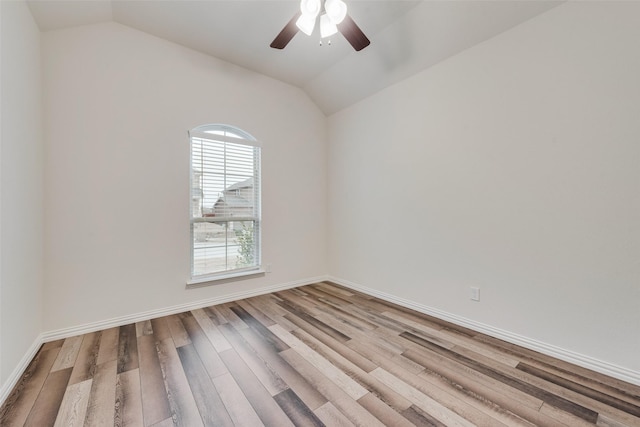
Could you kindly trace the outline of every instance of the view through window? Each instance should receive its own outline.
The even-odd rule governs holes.
[[[253,270],[260,266],[260,147],[258,142],[249,134],[239,129],[225,125],[206,125],[195,128],[190,133],[191,149],[191,278],[204,276]]]

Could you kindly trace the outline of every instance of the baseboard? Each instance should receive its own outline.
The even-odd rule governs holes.
[[[640,386],[640,372],[635,371],[532,339],[427,306],[345,280],[330,276],[319,276],[311,278],[250,290],[168,307],[81,325],[74,327],[55,330],[42,333],[37,337],[6,381],[0,387],[0,405],[4,402],[17,383],[43,343],[110,328],[209,306],[261,295],[328,280],[343,286],[438,318],[491,336],[577,365]]]
[[[37,353],[43,342],[42,335],[41,333],[34,341],[16,367],[0,388],[0,405],[2,405],[13,389]]]
[[[328,276],[319,276],[310,278],[244,291],[192,302],[133,314],[85,324],[77,326],[45,332],[42,334],[43,342],[47,342],[120,326],[164,316],[180,313],[191,310],[266,294],[319,282],[327,280]]]
[[[139,313],[114,318],[56,330],[45,332],[38,336],[6,381],[0,387],[0,405],[2,405],[13,389],[35,356],[41,345],[47,342],[128,324],[209,306],[238,300],[270,293],[319,282],[327,280],[328,276],[319,276],[260,288],[221,296]]]
[[[427,306],[358,284],[345,280],[330,276],[327,280],[343,286],[381,299],[440,319],[523,347],[591,370],[615,378],[640,386],[640,372],[635,371],[571,351],[517,334]]]

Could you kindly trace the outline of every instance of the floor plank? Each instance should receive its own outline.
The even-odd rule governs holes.
[[[240,388],[265,426],[293,426],[291,421],[264,387],[250,369],[238,355],[235,350],[227,350],[220,354],[221,357]],[[230,327],[229,325],[224,325]]]
[[[140,379],[144,425],[149,426],[171,417],[171,412],[168,399],[156,345],[155,337],[152,335],[142,335],[137,338],[138,343],[139,365]]]
[[[65,369],[61,369],[51,372],[44,383],[42,388],[25,422],[25,426],[31,426],[44,427],[53,426],[57,417],[71,373],[72,368],[70,367]]]
[[[93,378],[96,369],[101,339],[101,332],[96,332],[85,335],[78,353],[77,360],[75,361],[69,383],[73,384]]]
[[[113,360],[117,360],[118,349],[119,333],[119,328],[115,327],[109,329],[103,330],[101,334],[100,344],[100,348],[98,354],[96,362],[99,365]]]
[[[301,355],[292,348],[281,353],[284,358],[299,372],[305,377],[311,380],[318,389],[349,421],[358,426],[365,426],[370,427],[377,426],[382,427],[383,423],[357,403],[354,399],[309,362]]]
[[[365,395],[368,391],[342,371],[328,361],[293,335],[277,325],[273,325],[269,329],[292,348],[326,376],[328,378],[335,383],[352,398],[356,400]]]
[[[229,373],[216,377],[213,381],[223,403],[235,426],[265,426],[260,418],[231,374]]]
[[[59,370],[70,368],[74,366],[78,353],[80,350],[84,336],[76,336],[65,339],[64,343],[61,348],[57,358],[51,370],[53,372]]]
[[[166,339],[171,337],[170,329],[169,328],[166,317],[160,317],[162,318],[152,319],[151,318],[152,332],[156,342],[164,341]]]
[[[355,425],[330,402],[328,402],[323,405],[314,411],[318,418],[327,426],[346,427],[350,427]]]
[[[119,327],[119,334],[118,348],[117,361],[118,361],[117,368],[118,374],[138,368],[138,362],[137,341],[135,324],[130,324]]]
[[[43,344],[0,408],[0,426],[135,426],[154,427],[187,426],[389,426],[588,427],[640,427],[640,386],[587,370],[374,297],[327,282],[323,282],[62,339]]]
[[[184,327],[181,319],[181,315],[172,315],[167,317],[167,322],[172,337],[175,345],[175,347],[179,347],[191,344],[189,336]]]
[[[36,400],[40,393],[60,350],[62,342],[59,347],[48,346],[44,345],[30,364],[21,379],[7,399],[2,407],[0,415],[0,426],[20,426],[24,424]]]
[[[177,349],[178,353],[197,406],[203,422],[205,426],[232,426],[233,423],[222,401],[219,396],[215,387],[193,345],[185,345]]]
[[[304,377],[288,363],[281,356],[266,340],[251,329],[239,331],[245,339],[261,356],[277,374],[296,394],[312,411],[327,403],[327,399]]]
[[[231,349],[232,347],[208,315],[201,309],[191,310],[192,314],[218,353]]]
[[[369,392],[364,397],[371,394],[383,402],[387,406],[399,412],[404,410],[411,406],[411,402],[395,392],[364,370],[330,348],[306,333],[305,331],[297,330],[293,334],[327,360],[344,372],[361,385]]]
[[[173,419],[179,425],[198,427],[203,425],[202,420],[183,368],[176,348],[172,339],[169,338],[157,343],[160,367],[161,367],[165,381],[165,387]]]
[[[459,353],[439,347],[411,333],[403,333],[402,336],[428,349],[457,361],[471,368],[495,379],[505,384],[538,398],[542,400],[548,405],[553,406],[594,424],[597,420],[597,413],[592,410],[530,383],[523,380],[513,375],[506,374],[502,372],[494,367],[485,365],[477,361]]]
[[[87,407],[92,384],[92,380],[88,380],[77,383],[68,386],[60,406],[60,409],[54,427],[74,427],[84,425],[85,417],[87,411]]]
[[[153,332],[152,323],[151,325],[151,320],[144,320],[146,321],[136,322],[136,336],[139,337],[145,335],[151,335]]]
[[[264,359],[260,358],[253,348],[247,342],[239,332],[229,325],[224,325],[219,328],[232,345],[238,355],[269,393],[274,396],[290,388],[279,376]]]
[[[368,411],[385,425],[387,426],[402,427],[409,427],[413,424],[401,415],[402,411],[398,411],[397,408],[392,407],[373,393],[367,393],[356,402]]]
[[[85,425],[94,427],[112,427],[114,424],[114,411],[117,376],[117,364],[115,359],[102,364],[98,365],[92,382],[92,386],[89,397],[85,419]]]
[[[274,399],[295,426],[322,426],[324,425],[321,420],[317,417],[291,389],[287,389],[274,396]]]
[[[443,423],[448,426],[457,427],[474,427],[473,423],[465,419],[415,388],[400,380],[395,376],[381,368],[378,368],[371,373],[381,381],[400,394],[407,397],[412,403]]]
[[[212,378],[227,373],[228,371],[215,349],[212,343],[208,338],[193,315],[184,317],[183,323],[192,343],[200,358],[208,374]]]
[[[140,388],[139,369],[132,369],[118,374],[116,382],[114,418],[114,427],[143,426],[143,415]],[[135,331],[135,327],[132,329]]]

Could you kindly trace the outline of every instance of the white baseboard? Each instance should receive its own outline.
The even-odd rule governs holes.
[[[399,305],[452,323],[523,347],[606,375],[615,378],[640,386],[640,372],[635,371],[571,351],[488,325],[421,304],[345,280],[330,276],[327,280],[343,286]]]
[[[0,405],[2,405],[13,389],[37,353],[43,342],[41,333],[34,341],[16,367],[0,388]]]
[[[163,308],[62,329],[45,332],[37,337],[6,381],[0,387],[0,405],[3,403],[17,383],[43,343],[110,328],[209,306],[233,301],[328,280],[349,288],[438,318],[506,341],[583,367],[640,386],[640,372],[635,371],[532,339],[452,314],[345,280],[330,276],[319,276],[311,278],[261,288]]]
[[[147,320],[209,306],[243,299],[319,282],[327,280],[328,276],[319,276],[310,278],[239,292],[177,305],[109,319],[85,324],[77,326],[50,331],[42,333],[43,342],[47,342],[70,337]]]
[[[319,276],[260,288],[187,303],[143,312],[85,324],[77,326],[44,332],[37,337],[6,381],[0,387],[0,405],[2,405],[13,389],[35,356],[41,345],[47,342],[128,324],[214,305],[279,291],[327,280],[328,276]]]

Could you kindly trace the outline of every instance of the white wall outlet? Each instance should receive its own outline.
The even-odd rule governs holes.
[[[272,271],[272,265],[270,264],[265,264],[265,272],[267,273],[271,273]]]
[[[471,292],[471,297],[470,295],[471,300],[476,301],[480,301],[480,288],[478,287],[472,287],[470,288]]]

